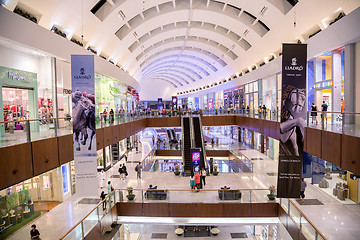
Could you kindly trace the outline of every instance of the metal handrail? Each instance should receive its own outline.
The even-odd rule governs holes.
[[[140,189],[126,188],[123,188],[119,189],[115,189],[110,193],[109,193],[107,197],[103,200],[94,208],[83,218],[76,224],[64,235],[59,239],[62,240],[66,237],[76,228],[89,216],[95,211],[96,211],[99,206],[105,201],[113,195],[117,191],[130,191],[128,190],[135,191],[162,191],[173,192],[171,191],[178,192],[192,192],[195,190],[187,189]],[[217,191],[215,192],[222,191],[224,192],[229,191],[260,191],[269,190],[268,188],[264,189],[241,188],[240,188],[238,189],[200,189],[196,190],[201,192],[201,191],[205,192],[207,191],[212,192]]]
[[[312,227],[322,238],[322,239],[326,240],[327,239],[319,230],[306,216],[295,204],[291,199],[288,199],[288,200],[297,210],[306,220]],[[289,216],[290,218],[290,215]]]

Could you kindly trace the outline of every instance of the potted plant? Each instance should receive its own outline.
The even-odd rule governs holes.
[[[216,176],[217,176],[219,172],[218,171],[218,167],[219,166],[215,165],[213,167],[213,175]]]
[[[177,176],[181,175],[180,174],[180,169],[179,171],[180,167],[179,165],[175,165],[174,174]]]
[[[133,194],[133,188],[131,187],[129,187],[127,188],[128,194],[126,197],[127,197],[129,201],[131,201],[135,198],[135,194]]]
[[[269,192],[271,192],[266,196],[270,199],[268,200],[275,200],[275,186],[273,185],[272,184],[269,188]]]

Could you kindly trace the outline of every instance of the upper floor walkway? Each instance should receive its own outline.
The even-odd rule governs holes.
[[[9,170],[0,175],[0,189],[7,187],[60,166],[74,160],[72,126],[72,117],[64,118],[41,119],[6,122],[0,123],[2,131],[0,138],[1,145],[0,152],[0,168]],[[358,130],[360,125],[358,114],[334,113],[326,113],[327,119],[321,123],[321,112],[313,122],[309,112],[306,121],[304,150],[309,153],[321,158],[352,172],[360,174],[360,134]],[[96,146],[98,150],[111,145],[129,137],[148,127],[181,127],[181,117],[178,112],[170,111],[161,116],[156,112],[149,114],[102,116],[96,117]],[[202,126],[238,126],[274,139],[279,139],[280,129],[279,114],[271,112],[264,114],[252,111],[203,110],[196,112],[188,112],[184,115],[202,114]]]

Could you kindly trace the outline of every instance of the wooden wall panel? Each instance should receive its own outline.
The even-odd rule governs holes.
[[[113,129],[112,134],[112,143],[116,143],[120,141],[120,125],[115,125],[114,127],[113,125],[112,131]]]
[[[341,134],[334,133],[326,131],[322,131],[322,142],[321,140],[322,149],[321,154],[322,154],[321,158],[334,164],[338,166],[341,166]]]
[[[342,135],[342,142],[341,147],[342,145],[341,158],[341,168],[345,169],[357,174],[360,174],[360,157],[359,159],[360,153],[360,138],[347,135]]]
[[[266,120],[263,121],[264,135],[270,137],[270,121]]]
[[[37,175],[50,170],[59,166],[58,155],[58,151],[57,138],[49,138],[47,139],[41,140],[33,142],[32,141],[33,165],[34,175],[36,176]],[[82,148],[87,146],[85,146],[81,145]]]
[[[156,156],[182,156],[182,150],[156,150]]]
[[[113,126],[109,126],[111,127],[105,127],[103,130],[103,146],[106,147],[112,144],[113,136],[112,131],[113,133]]]
[[[153,118],[148,118],[147,117],[146,122],[147,127],[154,127],[154,123],[155,119]]]
[[[26,143],[18,145],[0,148],[0,169],[2,169],[0,176],[0,189],[5,188],[32,177],[33,175],[31,157],[31,147],[30,143]]]
[[[131,122],[127,122],[129,123],[125,123],[125,138],[131,136]]]
[[[250,215],[250,203],[224,203],[223,206],[223,216],[226,217],[249,217]]]
[[[304,130],[304,135],[305,133],[304,140],[304,146],[303,147],[305,152],[307,152],[307,145],[306,141],[307,137],[307,129],[309,128],[305,127]]]
[[[120,138],[119,136],[120,140],[122,140],[126,138],[126,126],[125,124],[121,124],[120,126],[119,124],[119,130]]]
[[[140,201],[139,203],[133,202],[124,202],[120,203],[117,203],[117,212],[118,216],[143,216],[143,209],[142,204]]]
[[[58,153],[59,165],[61,165],[69,162],[73,160],[74,160],[73,138],[73,134],[69,134],[71,135],[67,135],[61,136],[57,138],[58,148],[59,149]]]
[[[169,204],[170,213],[170,217],[196,217],[196,205],[193,203],[172,203],[174,204]]]
[[[202,126],[214,126],[214,116],[203,116],[202,119]]]
[[[167,117],[159,117],[160,118],[156,118],[154,121],[154,127],[166,127],[167,125]]]
[[[206,150],[206,153],[207,157],[229,157],[229,153],[231,153],[227,150]]]
[[[104,129],[96,129],[96,142],[97,150],[104,148],[104,142],[103,138],[104,134]]]
[[[236,116],[232,115],[228,116],[226,116],[226,124],[229,125],[236,125]]]
[[[307,152],[321,158],[322,156],[322,146],[321,141],[322,139],[321,134],[322,136],[322,131],[317,129],[309,128],[308,128],[306,132],[306,138],[305,142],[307,146],[306,145]]]
[[[277,203],[252,203],[251,206],[251,216],[254,217],[278,217],[278,210],[279,204]]]
[[[227,124],[227,116],[213,116],[214,120],[214,126],[228,125]]]
[[[244,122],[244,117],[240,116],[236,116],[236,125],[239,126],[243,126]]]
[[[181,117],[168,117],[167,120],[167,125],[165,126],[170,127],[181,127]]]
[[[196,209],[197,217],[223,217],[223,208],[221,204],[201,203],[200,204],[196,204]]]
[[[168,203],[144,203],[143,207],[144,209],[144,216],[151,217],[169,217],[169,207]]]
[[[276,122],[269,121],[269,137],[271,137],[275,139],[279,139],[280,131],[279,124]]]

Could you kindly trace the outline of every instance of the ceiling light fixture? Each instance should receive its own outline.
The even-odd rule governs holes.
[[[261,10],[259,14],[262,16],[264,16],[267,11],[268,11],[268,7],[264,6]]]
[[[125,21],[126,17],[122,10],[120,10],[118,14],[118,16],[122,18],[123,21],[124,19]]]

